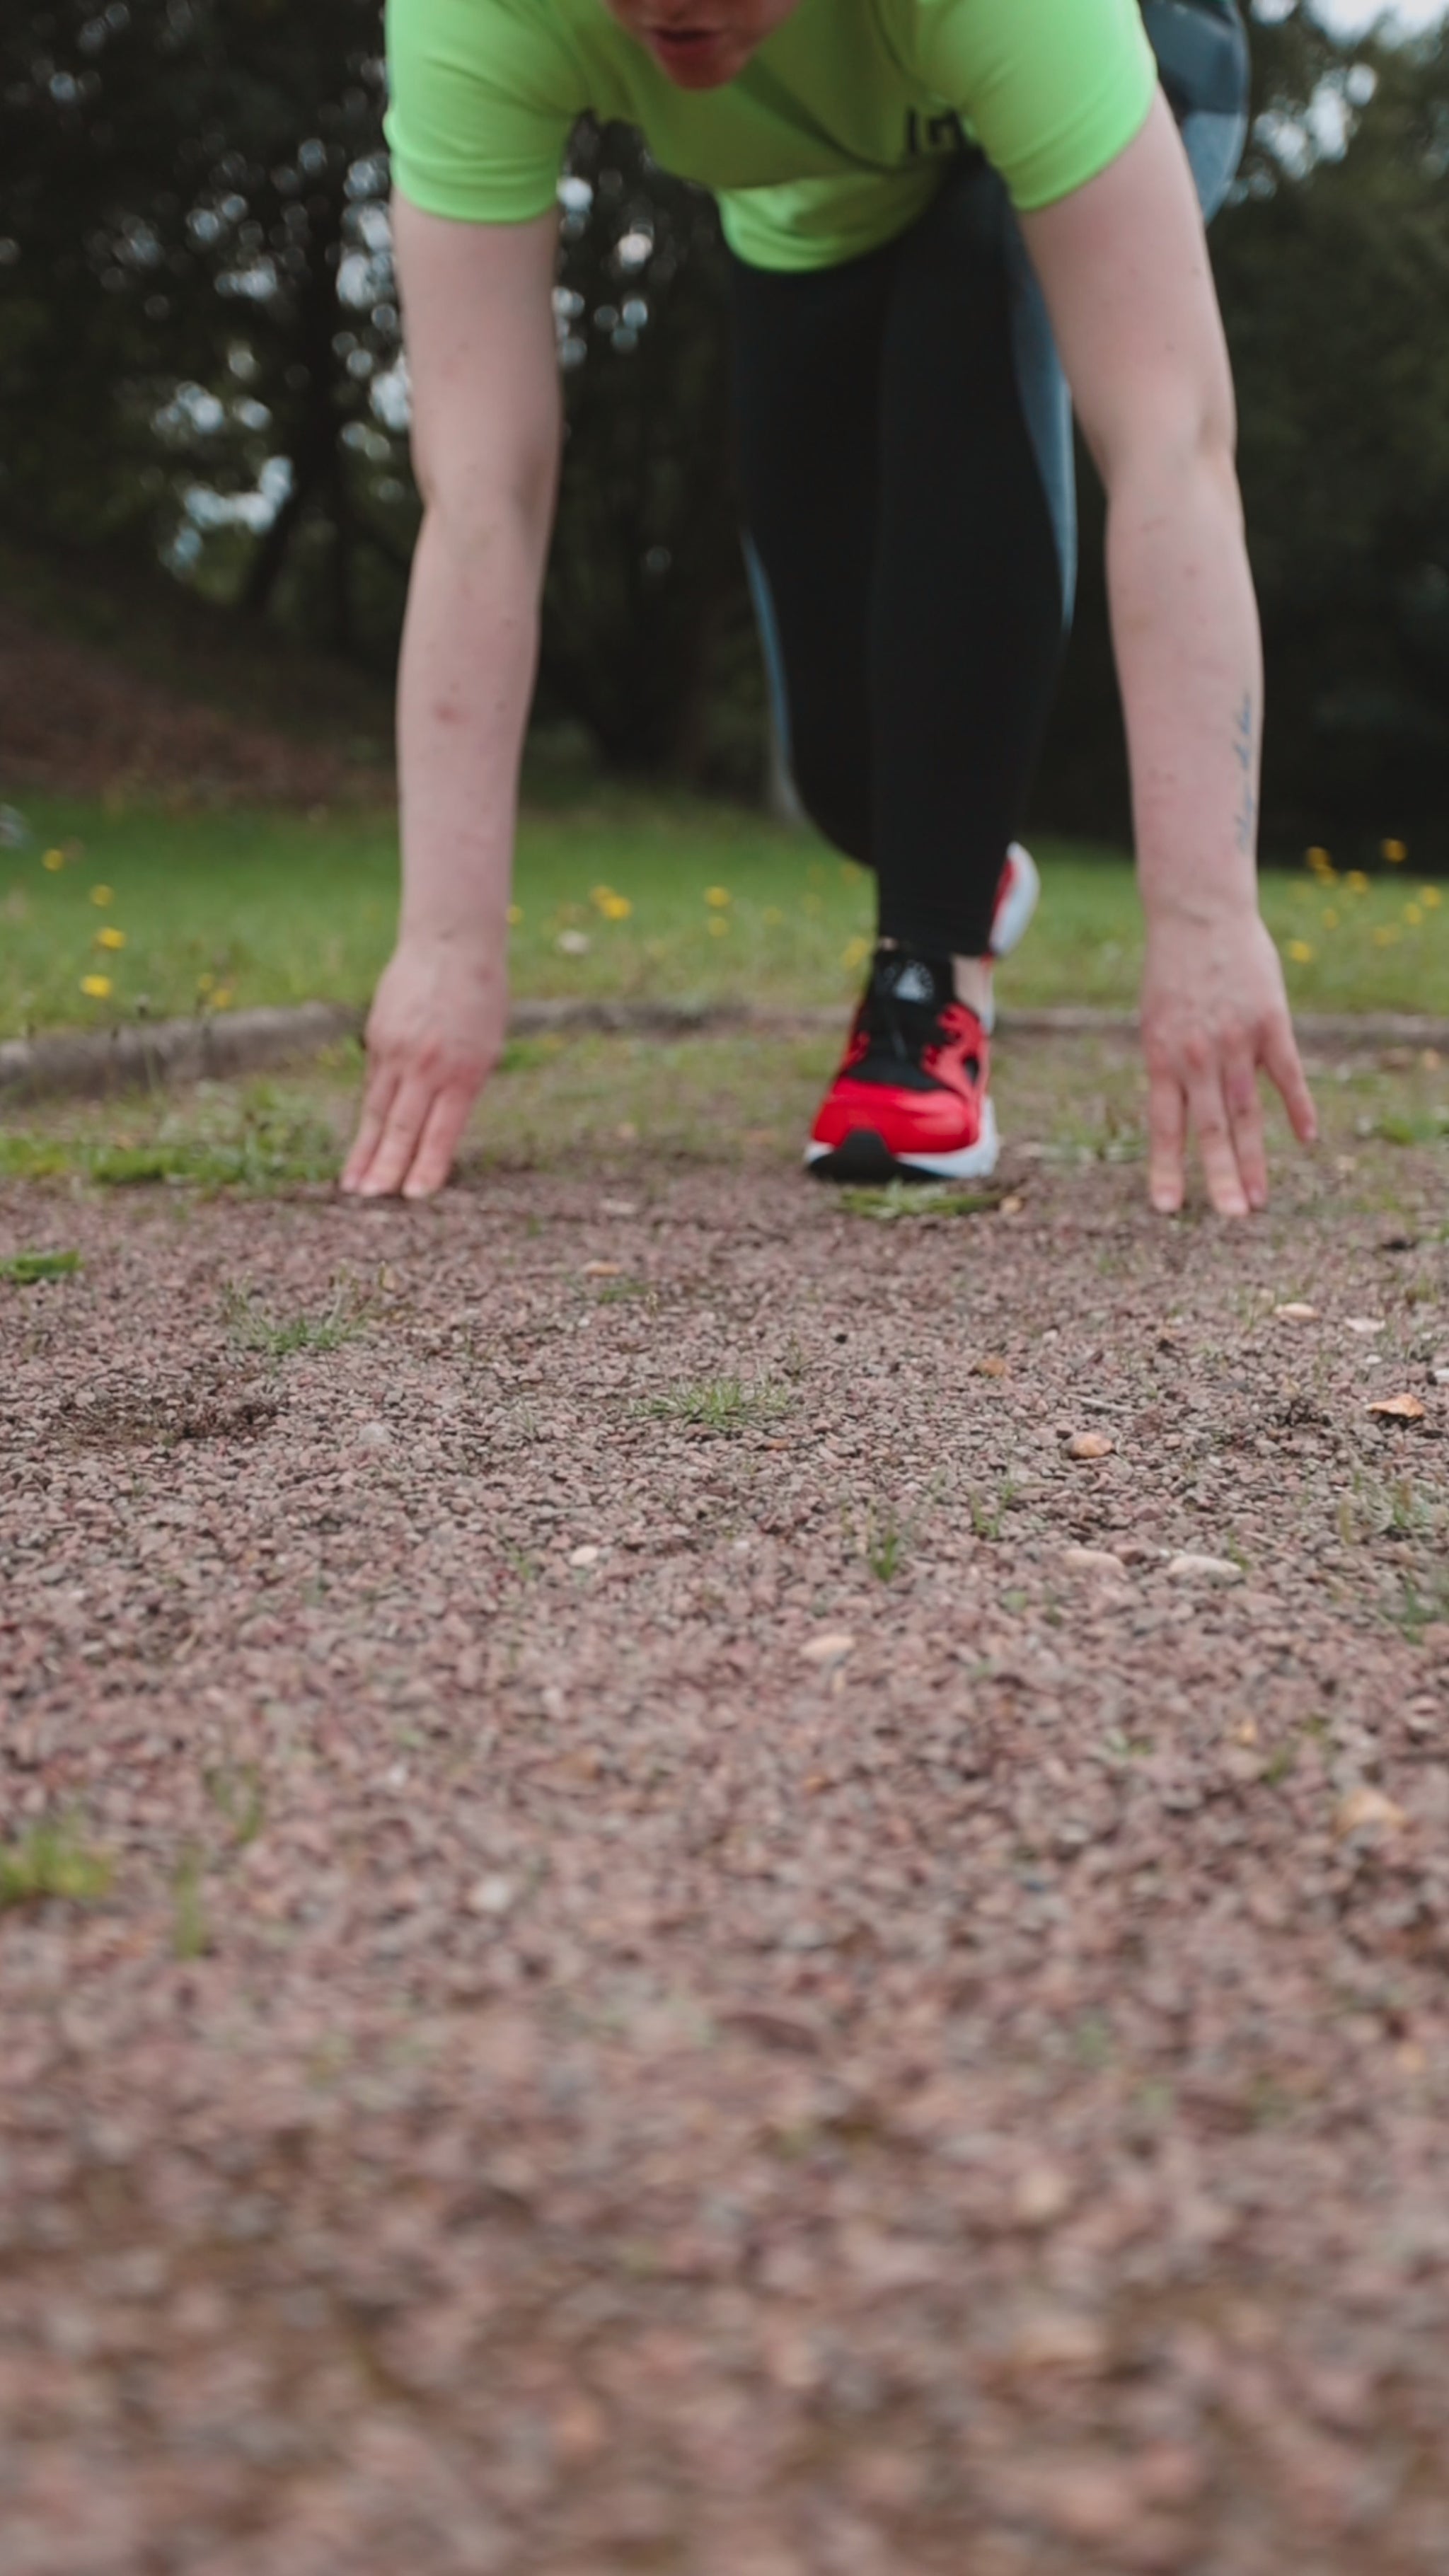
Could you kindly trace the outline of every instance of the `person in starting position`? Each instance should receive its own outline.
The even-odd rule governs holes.
[[[1180,1208],[1189,1128],[1217,1211],[1245,1215],[1268,1195],[1258,1071],[1275,1082],[1301,1141],[1315,1122],[1255,884],[1262,658],[1235,471],[1232,384],[1203,234],[1242,148],[1246,46],[1229,0],[763,0],[389,0],[395,240],[424,513],[408,597],[399,690],[403,894],[398,944],[373,1001],[364,1110],[342,1183],[362,1195],[437,1191],[505,1035],[508,908],[518,785],[561,440],[554,311],[559,167],[580,114],[633,122],[662,166],[717,192],[733,272],[737,427],[747,556],[782,739],[802,803],[826,837],[876,874],[879,934],[866,990],[806,1152],[821,1177],[968,1176],[990,1171],[998,1148],[989,1084],[993,965],[1023,934],[1038,888],[1017,830],[1070,618],[1075,562],[1071,405],[1106,485],[1108,594],[1128,739],[1146,946],[1142,1001],[1153,1206]]]

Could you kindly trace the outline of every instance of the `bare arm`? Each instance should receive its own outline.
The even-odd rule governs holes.
[[[368,1026],[369,1072],[362,1119],[342,1180],[347,1190],[423,1196],[443,1185],[471,1105],[498,1056],[506,1022],[506,919],[513,854],[519,764],[536,664],[538,611],[557,477],[561,410],[550,300],[557,234],[553,215],[522,226],[469,225],[426,215],[399,198],[394,204],[395,242],[413,401],[413,457],[424,508],[405,617],[398,704],[403,890],[398,946],[380,984]]]
[[[1148,1068],[1152,1203],[1168,1212],[1182,1205],[1185,1130],[1191,1117],[1214,1207],[1235,1215],[1266,1202],[1267,1177],[1256,1075],[1261,1065],[1282,1092],[1297,1135],[1309,1142],[1316,1126],[1291,1029],[1279,964],[1256,907],[1256,818],[1262,719],[1261,651],[1234,462],[1235,421],[1230,373],[1196,198],[1172,118],[1160,95],[1142,132],[1107,172],[1023,223],[1081,421],[1108,494],[1108,581],[1116,659],[1128,730],[1139,876],[1148,930],[1142,1031]]]

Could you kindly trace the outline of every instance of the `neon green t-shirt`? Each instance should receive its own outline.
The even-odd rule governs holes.
[[[732,83],[706,92],[682,92],[596,0],[388,0],[389,142],[399,191],[424,212],[479,222],[525,222],[551,205],[570,130],[584,112],[637,125],[660,166],[716,192],[729,244],[749,264],[782,271],[829,267],[892,239],[925,208],[963,137],[979,144],[1022,211],[1052,203],[1106,168],[1143,124],[1157,77],[1136,0],[804,0]]]

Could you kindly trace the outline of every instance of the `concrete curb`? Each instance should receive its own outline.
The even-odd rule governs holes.
[[[114,1092],[237,1075],[304,1059],[341,1039],[360,1036],[366,1013],[353,1006],[311,1003],[291,1008],[261,1009],[0,1042],[0,1105],[58,1097],[103,1097]],[[575,1030],[661,1038],[751,1030],[763,1035],[839,1029],[840,1010],[756,1011],[739,1002],[697,1006],[564,1000],[519,1001],[510,1015],[510,1035],[520,1037]],[[1300,1040],[1307,1049],[1433,1048],[1449,1055],[1449,1021],[1420,1015],[1380,1013],[1349,1015],[1304,1013],[1296,1021]],[[1102,1009],[1065,1007],[1005,1014],[999,1026],[1006,1038],[1088,1036],[1129,1039],[1137,1033],[1134,1015]]]

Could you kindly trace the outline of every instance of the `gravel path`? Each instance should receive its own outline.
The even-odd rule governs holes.
[[[1003,1212],[874,1221],[798,1181],[773,1149],[731,1168],[624,1139],[610,1163],[479,1173],[435,1211],[13,1183],[0,1196],[0,1250],[75,1248],[75,1275],[0,1291],[0,1689],[0,2576],[1348,2576],[1440,2576],[1449,2562],[1449,1383],[1443,1147],[1365,1145],[1348,1111],[1261,1226],[1153,1223],[1134,1168],[1058,1154],[1021,1083],[1020,1148]],[[1056,1102],[1087,1079],[1067,1049],[1034,1076]]]

